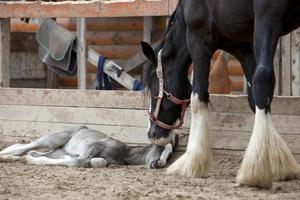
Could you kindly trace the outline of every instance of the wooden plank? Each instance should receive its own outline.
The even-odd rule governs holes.
[[[212,130],[233,131],[246,131],[250,132],[253,130],[254,120],[254,114],[244,113],[229,113],[215,112],[211,112],[212,124]],[[298,123],[300,120],[300,115],[272,115],[272,120],[278,132],[285,134],[296,134],[300,135],[300,124]],[[190,112],[186,112],[185,121],[183,127],[183,129],[189,128],[191,121],[190,122],[191,116]]]
[[[211,106],[211,110],[215,112],[222,112],[243,113],[252,113],[252,112],[248,104],[247,96],[241,95],[210,95]],[[273,99],[272,106],[271,111],[272,109],[272,114],[299,115],[300,113],[300,98],[298,97],[274,97]]]
[[[143,35],[142,31],[138,31],[135,30],[131,31],[87,31],[86,35],[87,41],[87,45],[139,45],[143,37]]]
[[[47,86],[47,84],[46,79],[11,79],[11,87],[14,88],[46,88]]]
[[[119,59],[127,59],[135,55],[140,49],[140,45],[100,45],[102,46],[96,45],[89,45],[89,49],[90,48],[94,50],[100,54],[110,59],[114,59],[112,60]]]
[[[28,106],[20,106],[0,105],[0,119],[4,120],[27,121],[45,122],[66,123],[74,123],[81,124],[79,123],[91,124],[112,125],[119,126],[126,125],[131,126],[146,127],[148,124],[148,115],[146,110],[123,109],[101,108],[96,108],[72,107],[68,107]]]
[[[111,60],[106,59],[104,63],[103,69],[104,73],[105,73],[111,77],[111,78],[119,83],[129,90],[133,90],[134,86],[134,83],[135,79],[123,70],[124,69]],[[92,64],[96,66],[98,65],[98,61],[100,56],[97,52],[90,48],[88,50],[88,61]]]
[[[38,122],[33,121],[31,122],[24,122],[26,121],[16,123],[16,121],[0,121],[0,142],[4,143],[11,142],[17,142],[21,139],[32,140],[54,131],[60,130],[63,127],[76,126],[81,125],[85,125],[84,123],[78,124],[72,123],[64,124],[60,123]],[[88,125],[89,128],[97,130],[103,132],[108,135],[114,138],[122,141],[128,143],[137,143],[144,144],[149,143],[146,133],[146,127],[115,126],[99,125]]]
[[[178,4],[178,0],[169,0],[169,16],[173,13],[176,8],[177,4]]]
[[[279,40],[277,45],[275,54],[273,63],[275,75],[276,82],[274,90],[274,95],[278,95],[277,96],[281,94],[281,87],[282,83],[281,78],[281,50],[280,46],[281,48],[280,40]]]
[[[146,100],[143,100],[143,96],[142,92],[124,91],[107,91],[91,90],[83,91],[75,90],[67,89],[69,90],[38,89],[29,89],[31,88],[23,89],[19,88],[15,89],[11,88],[0,88],[0,105],[12,105],[53,106],[62,106],[77,107],[84,106],[82,107],[107,108],[146,109],[148,106]]]
[[[287,35],[282,37],[281,40],[281,50],[282,76],[282,95],[286,96],[290,96],[291,94],[291,43],[290,38],[291,40],[290,34]]]
[[[55,89],[58,88],[59,75],[57,73],[52,70],[48,68],[47,69],[47,88]]]
[[[291,72],[292,84],[291,82],[292,91],[292,95],[295,96],[300,96],[300,28],[298,28],[298,29],[292,32],[291,35]]]
[[[213,148],[216,149],[237,150],[245,150],[249,142],[251,134],[251,132],[231,131],[218,131],[214,130],[212,136]],[[281,135],[286,142],[289,147],[294,154],[300,154],[300,147],[299,145],[300,139],[299,135],[285,135],[281,134]],[[188,137],[188,135],[183,135],[179,137],[179,141],[178,146],[181,147],[185,147],[187,143]]]
[[[11,52],[10,65],[10,73],[11,79],[45,79],[47,76],[47,70],[36,52],[29,52],[25,51],[21,52],[20,51],[16,52]]]
[[[140,65],[144,64],[147,60],[146,56],[144,55],[142,51],[139,51],[138,53],[131,58],[129,59],[128,60],[123,66],[124,70],[127,72],[128,72]],[[152,44],[152,46],[154,49],[158,47],[158,46],[161,42],[161,40],[157,40],[159,41],[154,42],[154,44]]]
[[[35,38],[35,34],[34,33],[22,32],[12,32],[11,35],[11,50],[12,52],[16,51],[20,51],[25,52],[23,51],[30,52],[35,52],[37,55],[38,48],[38,44]]]
[[[77,21],[77,37],[78,35],[77,44],[77,69],[78,85],[78,89],[85,90],[86,88],[86,62],[87,58],[86,53],[87,55],[86,40],[86,19],[84,18],[78,18]]]
[[[63,127],[72,126],[77,126],[80,124],[63,124],[59,123],[39,122],[31,121],[33,122],[26,122],[4,121],[0,120],[0,142],[5,143],[15,143],[21,140],[30,141],[43,135],[50,133],[54,131],[59,130]],[[127,143],[143,144],[147,144],[149,143],[148,139],[146,135],[146,127],[117,126],[97,125],[88,125],[89,128],[95,129],[103,132],[110,136]],[[213,130],[213,148],[217,149],[236,150],[245,150],[250,138],[251,132],[233,131],[219,131]],[[297,135],[281,135],[287,143],[291,149],[293,153],[300,154],[300,146],[298,145],[300,141],[300,137]],[[178,148],[186,147],[188,136],[187,134],[179,136],[179,141]]]
[[[146,110],[110,108],[96,108],[74,107],[32,106],[0,105],[0,119],[3,120],[28,121],[60,123],[75,123],[96,124],[118,126],[128,126],[147,127],[149,118]],[[251,132],[253,128],[254,118],[254,114],[240,113],[226,113],[215,112],[211,113],[212,119],[212,127],[214,130],[231,131],[246,131]],[[280,133],[287,134],[296,134],[300,135],[300,116],[288,115],[273,115],[272,117],[274,125]],[[183,126],[183,130],[190,128],[190,120],[191,116],[190,112],[186,112],[185,122]],[[129,118],[125,116],[131,116]]]
[[[10,85],[10,19],[0,19],[0,87],[9,87]]]
[[[154,1],[148,0],[126,0],[104,1],[100,1],[94,0],[92,1],[76,1],[50,2],[43,2],[39,1],[35,2],[0,2],[0,18],[19,18],[24,17],[35,18],[70,17],[119,17],[142,16],[167,16],[169,13],[167,0],[158,0]]]
[[[144,17],[143,30],[143,41],[150,43],[151,43],[152,39],[152,35],[153,23],[153,19],[154,18],[150,17],[146,16],[148,17]]]
[[[50,106],[72,106],[97,107],[139,109],[148,109],[148,98],[144,97],[142,92],[124,91],[88,91],[66,90],[36,89],[24,89],[0,88],[0,104],[5,105],[27,105]],[[243,95],[210,95],[211,106],[208,106],[212,112],[246,113],[252,113],[252,112],[248,105],[247,97]],[[300,115],[300,97],[274,97],[272,105],[272,114],[279,115],[283,114],[286,115]]]

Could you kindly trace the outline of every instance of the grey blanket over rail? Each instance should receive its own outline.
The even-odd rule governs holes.
[[[77,64],[77,59],[76,46],[77,38],[75,34],[65,29],[59,25],[52,19],[45,19],[40,25],[36,35],[36,39],[39,44],[39,56],[42,61],[50,68],[60,74],[71,76],[76,74]]]

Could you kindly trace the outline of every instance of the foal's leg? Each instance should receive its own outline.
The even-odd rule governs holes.
[[[209,100],[208,85],[208,81],[210,66],[210,59],[211,55],[207,48],[203,46],[203,41],[199,41],[197,33],[189,31],[187,33],[188,46],[194,64],[193,79],[193,88],[191,96],[191,125],[187,147],[186,152],[168,168],[168,173],[177,173],[181,175],[193,177],[206,177],[212,162],[212,152],[211,129],[210,116],[207,105]]]
[[[25,156],[26,163],[30,165],[55,165],[59,166],[78,167],[84,167],[88,166],[88,162],[79,162],[81,161],[77,158],[72,157],[68,155],[65,155],[64,157],[56,159],[50,158],[45,156],[35,157],[29,154]]]
[[[73,132],[74,131],[70,129],[66,129],[61,131],[52,134],[46,135],[30,143],[26,144],[17,144],[10,146],[6,148],[0,152],[0,155],[21,156],[23,155],[28,151],[35,149],[43,148],[54,149],[58,148],[62,146],[72,137]]]
[[[284,179],[291,178],[298,175],[300,171],[299,166],[295,160],[290,150],[275,129],[271,119],[270,112],[271,101],[272,101],[275,82],[275,79],[273,67],[273,59],[281,28],[282,17],[285,12],[285,7],[284,2],[287,3],[288,1],[275,0],[271,6],[264,1],[254,0],[255,20],[255,28],[254,39],[255,55],[257,62],[257,66],[253,80],[253,91],[256,108],[255,120],[253,132],[240,169],[238,173],[237,180],[239,184],[244,185],[269,188],[272,184],[272,179]]]

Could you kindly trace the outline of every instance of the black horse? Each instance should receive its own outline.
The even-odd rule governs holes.
[[[145,69],[145,84],[150,90],[152,98],[150,110],[150,125],[148,131],[148,136],[154,143],[164,144],[170,141],[170,130],[178,127],[182,124],[184,112],[187,105],[190,94],[192,119],[187,150],[180,158],[169,167],[168,172],[187,176],[200,177],[206,176],[212,160],[212,149],[208,105],[209,101],[208,81],[210,66],[210,60],[214,52],[218,49],[222,49],[232,54],[241,62],[248,84],[248,98],[251,109],[255,112],[255,122],[253,132],[240,169],[237,176],[238,185],[243,185],[270,188],[273,180],[296,178],[300,173],[300,168],[289,149],[275,129],[272,123],[270,111],[275,82],[273,66],[273,61],[275,50],[279,37],[297,28],[300,24],[300,0],[180,0],[176,9],[170,19],[160,47],[154,50],[146,43],[142,42],[142,48],[144,53],[150,60],[149,66]],[[193,61],[194,66],[193,71],[193,82],[191,86],[187,77],[188,68]],[[179,118],[179,125],[175,124]]]

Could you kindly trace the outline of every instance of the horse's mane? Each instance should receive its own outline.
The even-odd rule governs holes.
[[[148,93],[148,89],[153,86],[153,82],[156,81],[157,81],[156,73],[155,68],[156,70],[156,66],[154,67],[152,62],[148,60],[144,66],[143,73],[143,83],[145,87],[145,89],[144,91],[146,95]],[[167,51],[163,51],[165,52],[168,52],[168,47],[164,44],[169,43],[169,41],[171,36],[170,34],[173,30],[174,25],[176,18],[177,8],[172,14],[169,19],[169,22],[165,31],[162,37],[161,42],[154,50],[155,54],[158,55],[159,50],[163,48]],[[154,87],[151,91],[156,92],[158,91],[154,91]],[[167,56],[165,53],[164,56]]]

